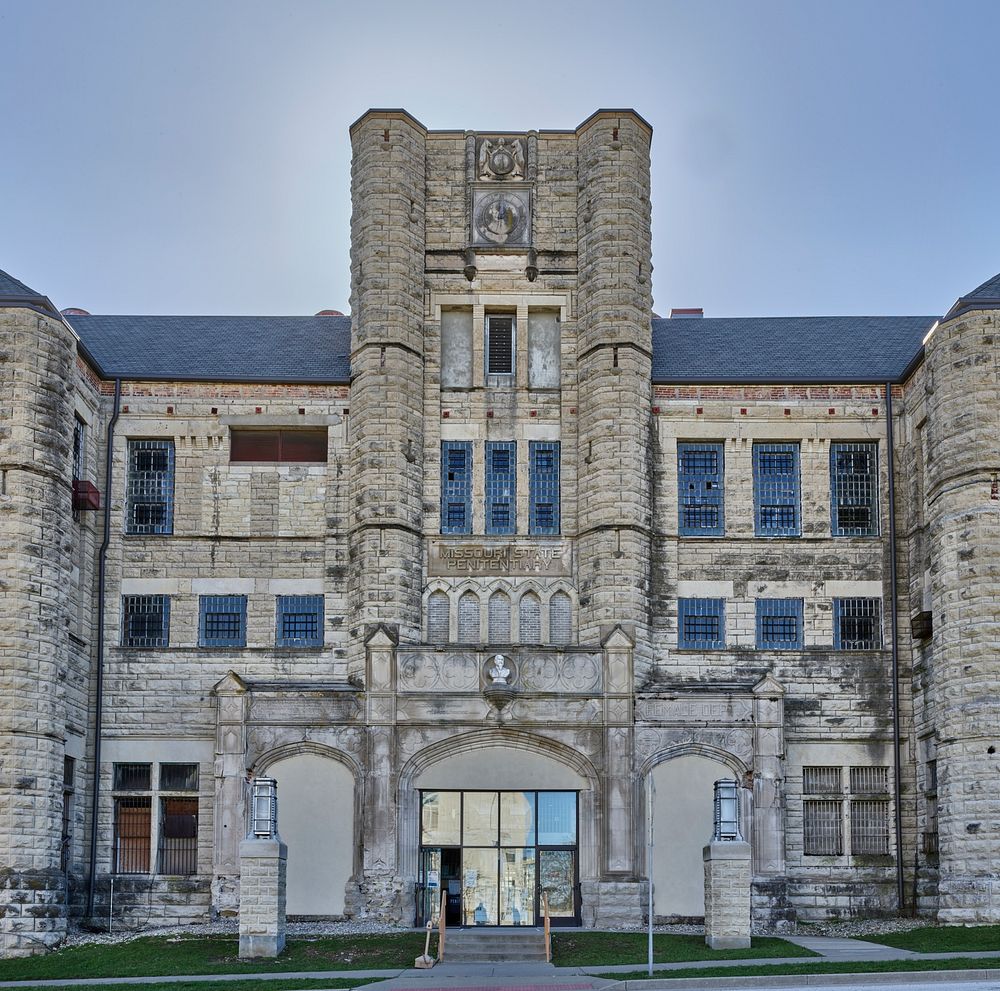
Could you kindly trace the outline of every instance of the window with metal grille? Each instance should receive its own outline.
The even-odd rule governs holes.
[[[723,480],[724,448],[722,443],[685,443],[678,443],[678,485],[679,531],[681,535],[724,535],[724,498]]]
[[[123,647],[140,648],[167,648],[169,641],[170,598],[165,595],[122,595],[122,624],[121,643]]]
[[[878,534],[877,492],[878,481],[877,443],[832,443],[830,453],[831,489],[831,526],[833,536],[873,536]]]
[[[516,530],[516,442],[486,442],[486,533],[493,535],[505,535],[514,534]]]
[[[842,650],[876,650],[882,648],[881,613],[881,600],[877,598],[835,598],[834,603],[834,648]]]
[[[126,483],[126,512],[125,531],[129,534],[172,534],[173,517],[174,477],[175,454],[173,440],[129,440],[127,445],[128,463]]]
[[[160,799],[160,826],[157,861],[157,873],[169,875],[191,875],[197,872],[198,798],[175,798],[165,797]]]
[[[486,375],[514,376],[515,332],[515,318],[511,315],[487,315],[486,320]]]
[[[479,597],[474,593],[468,590],[460,597],[458,605],[458,642],[465,644],[478,644],[481,639],[481,622]]]
[[[838,766],[804,766],[803,771],[803,793],[808,794],[814,794],[827,795],[831,794],[842,795],[842,768]]]
[[[725,647],[725,600],[720,598],[683,598],[678,600],[678,648],[711,649]]]
[[[531,591],[521,596],[519,603],[519,639],[521,643],[530,644],[539,644],[541,640],[541,605],[538,596]]]
[[[85,452],[86,430],[86,424],[77,417],[74,422],[73,445],[73,465],[72,470],[74,479],[83,479]]]
[[[855,795],[887,795],[889,791],[889,779],[888,774],[889,768],[885,766],[851,766],[850,771],[850,792]]]
[[[230,647],[244,647],[246,642],[246,595],[202,595],[200,599],[199,632],[199,646]]]
[[[801,649],[803,645],[803,602],[802,598],[774,599],[756,599],[756,644],[758,649],[780,650],[785,649]]]
[[[161,763],[160,768],[160,790],[165,791],[197,791],[199,786],[199,765],[195,763]]]
[[[799,509],[799,445],[795,443],[753,443],[754,496],[755,510],[755,532],[757,536],[798,536],[800,532]]]
[[[151,789],[151,765],[147,763],[114,763],[113,768],[113,791],[147,791]]]
[[[328,457],[327,428],[276,430],[263,430],[232,428],[230,434],[230,462],[235,463],[251,464],[256,463],[279,463],[318,464],[327,463]]]
[[[509,597],[503,592],[497,591],[492,594],[488,601],[488,619],[489,639],[490,643],[499,644],[511,643],[511,605]]]
[[[150,870],[151,797],[119,797],[114,799],[114,835],[113,866],[114,872],[118,874],[129,873],[148,874]]]
[[[889,843],[889,803],[887,799],[855,799],[850,802],[851,843],[851,852],[853,856],[866,855],[886,855],[890,852]]]
[[[447,643],[450,639],[450,601],[448,595],[442,591],[435,591],[428,597],[427,612],[428,642],[433,643]]]
[[[441,533],[446,534],[471,534],[472,441],[443,441],[441,447]]]
[[[529,533],[533,535],[557,535],[560,531],[560,442],[550,442],[530,441],[529,446]]]
[[[561,591],[557,591],[550,598],[549,607],[550,642],[554,644],[568,644],[572,642],[572,602],[569,595]]]
[[[291,595],[289,596],[277,596],[276,623],[276,645],[280,647],[322,647],[324,642],[324,595]]]
[[[813,856],[838,856],[842,854],[843,848],[841,800],[819,800],[811,799],[803,801],[803,854]]]

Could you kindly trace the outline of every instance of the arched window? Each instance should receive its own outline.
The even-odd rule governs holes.
[[[569,595],[559,590],[551,596],[549,607],[550,641],[554,644],[568,644],[572,642],[572,603]]]
[[[537,595],[532,592],[528,592],[519,599],[519,624],[520,642],[528,644],[537,644],[541,642],[541,614],[540,601]]]
[[[511,606],[509,597],[503,591],[496,591],[491,596],[488,602],[488,613],[489,643],[504,644],[511,642]]]
[[[477,594],[467,590],[460,598],[458,608],[458,642],[465,644],[479,644],[481,637],[480,614],[480,604]]]
[[[427,603],[427,617],[428,639],[429,643],[447,643],[450,639],[450,601],[448,595],[442,591],[434,591],[429,597]]]

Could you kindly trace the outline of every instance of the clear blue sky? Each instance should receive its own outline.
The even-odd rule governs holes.
[[[349,124],[369,106],[404,106],[430,128],[573,128],[596,108],[633,106],[653,124],[654,306],[704,306],[707,315],[942,313],[959,294],[1000,271],[1000,1],[902,2],[898,0],[583,2],[340,2],[313,0],[0,0],[0,93],[4,94],[0,146],[0,266],[65,306],[107,313],[310,313],[327,306],[347,310],[349,287]]]

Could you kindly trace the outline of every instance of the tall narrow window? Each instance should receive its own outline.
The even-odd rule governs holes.
[[[165,595],[122,596],[122,626],[121,643],[123,647],[142,648],[162,648],[168,646],[169,632],[170,598]]]
[[[495,591],[488,600],[488,618],[489,638],[490,644],[505,644],[511,642],[511,606],[510,599],[507,594],[501,591]]]
[[[552,644],[568,644],[572,642],[572,603],[570,597],[565,592],[557,591],[550,597],[549,606],[550,640]]]
[[[443,441],[441,448],[441,533],[446,534],[471,534],[472,447],[472,443],[467,441]]]
[[[756,644],[758,649],[778,650],[803,648],[803,602],[802,598],[774,599],[756,599]]]
[[[199,638],[199,646],[228,647],[244,647],[246,643],[246,596],[238,595],[202,595],[200,599]]]
[[[442,644],[450,641],[450,601],[448,595],[442,591],[435,591],[428,597],[427,606],[427,616],[428,642],[435,644]]]
[[[881,614],[881,601],[876,598],[835,598],[834,603],[834,648],[841,650],[877,650],[882,648]]]
[[[831,527],[833,536],[873,536],[878,534],[877,491],[878,479],[877,443],[832,443],[830,451],[831,489]]]
[[[126,534],[172,534],[174,486],[174,444],[172,440],[130,440],[127,445],[128,463],[126,486]]]
[[[113,861],[115,873],[134,873],[149,874],[150,868],[151,796],[128,796],[114,798],[114,854]]]
[[[755,531],[757,536],[796,536],[800,535],[799,484],[799,445],[794,443],[754,443],[753,448],[754,494],[755,504]]]
[[[678,487],[679,531],[681,535],[708,536],[724,534],[723,466],[724,450],[722,443],[685,443],[678,443]]]
[[[480,601],[477,595],[470,591],[466,591],[459,600],[458,609],[458,641],[463,644],[478,644],[481,639]]]
[[[557,535],[560,531],[560,442],[530,441],[529,446],[529,533],[533,535]]]
[[[719,649],[725,647],[725,600],[720,598],[683,598],[678,600],[678,647],[689,649]]]
[[[276,629],[276,645],[280,647],[322,647],[324,639],[324,597],[320,595],[292,595],[290,596],[277,596]]]
[[[493,535],[507,535],[514,534],[516,530],[516,444],[512,442],[486,442],[486,533]]]
[[[515,319],[513,315],[487,315],[486,320],[486,375],[491,376],[513,377],[515,369]]]
[[[74,422],[73,447],[73,479],[84,479],[84,470],[86,435],[86,424],[77,417]]]
[[[843,793],[841,778],[842,770],[840,766],[803,766],[803,854],[813,856],[837,856],[843,853],[842,807]]]
[[[158,873],[172,875],[191,875],[197,872],[198,798],[163,797],[160,801],[160,832],[158,848]]]
[[[519,603],[519,639],[521,643],[530,644],[539,644],[541,640],[541,609],[539,597],[531,591],[521,596]]]

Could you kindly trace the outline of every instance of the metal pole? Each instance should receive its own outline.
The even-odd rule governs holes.
[[[649,798],[648,823],[647,862],[647,884],[648,944],[647,948],[648,964],[648,974],[651,978],[653,974],[653,856],[654,844],[653,819],[655,788],[652,771],[650,771],[648,792]]]

